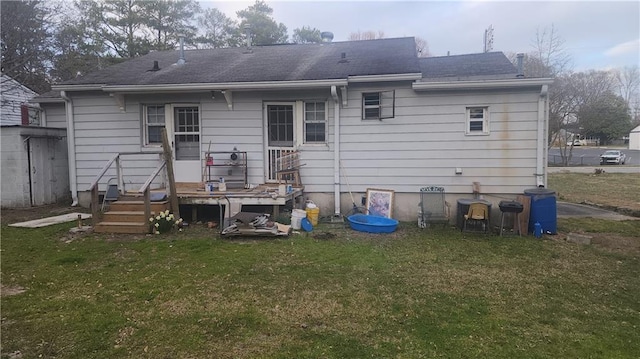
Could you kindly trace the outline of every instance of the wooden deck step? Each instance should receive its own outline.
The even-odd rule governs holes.
[[[109,211],[123,212],[124,211],[139,211],[144,212],[144,201],[132,200],[120,200],[114,202],[109,205]],[[157,213],[169,209],[169,201],[164,201],[160,202],[151,202],[151,211]]]
[[[102,221],[109,222],[139,222],[137,223],[148,221],[148,217],[146,219],[143,211],[108,211],[103,214]],[[155,212],[151,212],[151,215],[155,216],[156,214]]]
[[[149,226],[148,222],[100,222],[94,227],[94,231],[98,233],[115,233],[140,234],[144,234],[149,232]]]

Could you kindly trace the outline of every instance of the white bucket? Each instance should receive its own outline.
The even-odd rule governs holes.
[[[293,209],[291,216],[291,225],[293,229],[301,229],[301,220],[307,216],[307,215],[306,211],[298,209]]]

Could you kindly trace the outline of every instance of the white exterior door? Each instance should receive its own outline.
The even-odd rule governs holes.
[[[35,206],[49,204],[55,202],[55,197],[52,186],[53,172],[53,162],[55,151],[53,144],[54,139],[33,137],[28,139],[30,149],[29,154],[31,189],[31,204]]]
[[[202,180],[201,143],[201,125],[200,110],[198,105],[171,105],[170,118],[168,122],[170,135],[170,141],[172,142],[174,161],[174,174],[176,182],[199,182]]]
[[[276,169],[276,162],[279,157],[288,153],[295,151],[297,143],[296,134],[297,130],[296,125],[296,103],[292,102],[265,103],[264,115],[265,121],[265,135],[266,153],[265,174],[266,182],[277,182]]]

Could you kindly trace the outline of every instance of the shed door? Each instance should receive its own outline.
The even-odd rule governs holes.
[[[29,155],[30,167],[31,205],[35,206],[53,203],[56,201],[52,186],[55,148],[53,139],[32,137],[28,139],[30,148]]]
[[[265,168],[266,170],[266,182],[277,182],[276,171],[276,160],[281,156],[292,152],[296,149],[295,107],[295,103],[271,103],[266,105],[265,109],[266,133],[266,146],[267,152]]]

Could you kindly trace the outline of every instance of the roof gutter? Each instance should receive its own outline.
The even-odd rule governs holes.
[[[65,103],[65,100],[61,98],[44,98],[40,99],[36,98],[33,98],[27,101],[30,103],[40,104],[45,103]]]
[[[60,94],[61,98],[65,101],[67,119],[67,137],[69,177],[70,183],[70,189],[72,198],[72,202],[71,206],[78,206],[77,176],[75,142],[74,115],[72,99],[68,97],[65,91],[61,91]]]
[[[268,90],[291,89],[300,89],[335,86],[347,86],[347,80],[343,79],[332,79],[328,80],[275,81],[253,82],[237,82],[215,83],[198,83],[176,84],[135,85],[100,85],[96,86],[76,85],[62,85],[54,86],[54,90],[80,91],[97,90],[108,92],[132,93],[155,92],[171,92],[182,91],[186,92],[220,90]]]
[[[104,84],[100,84],[80,85],[72,85],[74,84],[68,85],[61,84],[57,85],[52,85],[52,90],[61,91],[98,91],[102,90],[103,86],[105,86]]]
[[[417,81],[412,84],[412,88],[416,91],[454,90],[483,89],[521,88],[524,87],[536,87],[545,85],[549,85],[553,83],[553,79],[549,78],[533,78],[529,79],[518,79],[496,80],[456,81],[439,81],[427,82]]]
[[[270,90],[293,89],[302,89],[334,86],[339,87],[346,86],[350,83],[383,82],[400,81],[415,81],[421,78],[421,73],[408,73],[405,74],[371,75],[361,76],[350,76],[346,79],[301,80],[283,81],[239,82],[205,83],[159,84],[143,85],[111,85],[103,84],[81,85],[56,85],[52,86],[52,90],[65,91],[98,91],[128,93],[156,92],[197,91],[226,90]]]
[[[351,76],[347,78],[349,83],[379,82],[404,81],[414,81],[419,80],[423,77],[421,73],[407,73],[403,74],[397,74],[375,75]]]

